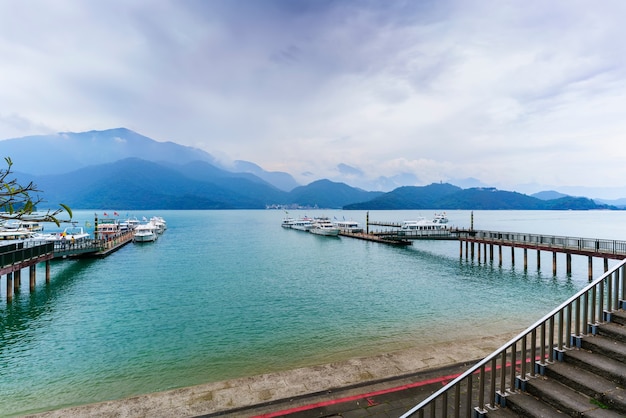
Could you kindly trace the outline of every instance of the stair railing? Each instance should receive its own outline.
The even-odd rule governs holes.
[[[604,322],[610,322],[611,313],[617,310],[626,308],[626,260],[622,260],[569,299],[442,388],[404,414],[401,418],[429,416],[435,418],[438,412],[440,417],[461,416],[461,407],[465,410],[465,417],[485,417],[490,409],[496,409],[506,404],[506,397],[520,389],[525,390],[527,381],[538,373],[542,374],[547,364],[563,360],[564,351],[580,346],[582,337],[589,334],[596,334],[598,325]],[[477,394],[473,394],[473,378],[478,378]],[[484,387],[489,381],[489,389]],[[488,400],[484,400],[487,393]]]

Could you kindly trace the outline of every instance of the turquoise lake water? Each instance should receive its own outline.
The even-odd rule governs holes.
[[[459,242],[425,241],[403,249],[349,238],[322,237],[279,227],[285,212],[270,209],[266,211],[162,211],[129,213],[136,216],[164,216],[169,228],[155,243],[129,244],[105,259],[61,260],[51,262],[51,283],[46,285],[43,263],[38,267],[36,291],[28,292],[27,270],[22,273],[22,290],[7,304],[5,277],[0,282],[0,415],[9,416],[113,399],[215,381],[323,363],[445,341],[522,330],[587,284],[587,257],[573,257],[573,274],[566,276],[564,255],[555,277],[552,273],[552,254],[542,253],[542,269],[537,271],[534,251],[529,252],[529,269],[524,272],[521,252],[512,266],[509,251],[503,251],[503,265],[459,259]],[[598,211],[474,211],[474,229],[520,232],[626,240],[626,212]],[[395,221],[433,215],[434,211],[370,211],[370,220]],[[365,222],[365,211],[290,211],[290,216],[321,215]],[[470,227],[470,211],[447,211],[451,225]],[[93,222],[94,210],[74,212],[78,223]],[[594,278],[603,272],[602,260],[594,260]]]

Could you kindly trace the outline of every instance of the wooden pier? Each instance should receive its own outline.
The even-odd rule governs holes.
[[[590,281],[593,277],[593,257],[604,259],[604,270],[608,271],[608,259],[622,260],[626,258],[626,241],[545,235],[490,231],[468,230],[457,230],[456,234],[460,243],[460,257],[463,258],[463,249],[465,245],[465,257],[473,259],[476,253],[480,262],[481,258],[481,246],[483,250],[482,259],[486,263],[488,251],[490,261],[494,260],[494,247],[498,246],[498,254],[499,264],[502,265],[502,247],[511,247],[511,262],[515,264],[515,248],[523,249],[524,268],[528,268],[528,250],[537,250],[537,268],[540,269],[540,251],[547,251],[552,253],[553,274],[556,274],[557,264],[557,254],[562,253],[566,255],[566,268],[567,274],[571,274],[571,255],[580,255],[588,257],[588,277]]]
[[[369,221],[368,215],[365,233],[357,234],[341,234],[346,236],[370,241],[396,245],[409,245],[414,240],[454,240],[460,242],[460,257],[463,258],[463,247],[467,259],[474,259],[476,255],[479,261],[487,262],[488,254],[490,262],[494,260],[494,246],[498,248],[498,262],[502,266],[502,247],[511,247],[511,262],[515,265],[515,249],[523,249],[524,269],[528,268],[528,250],[537,250],[537,270],[541,267],[541,251],[552,252],[552,272],[556,276],[558,252],[566,255],[566,272],[571,275],[572,265],[571,259],[572,255],[579,255],[588,257],[588,277],[591,281],[593,277],[593,258],[600,258],[604,260],[604,270],[608,271],[608,259],[622,260],[626,258],[626,241],[534,234],[493,231],[484,231],[469,229],[448,228],[428,230],[401,230],[402,223],[392,222]],[[370,231],[370,226],[377,226],[386,228],[376,231]]]
[[[46,283],[50,283],[50,260],[61,258],[100,258],[105,257],[131,242],[133,238],[133,231],[107,239],[96,239],[82,240],[78,242],[62,241],[51,242],[23,241],[0,246],[0,277],[6,274],[6,289],[7,301],[12,300],[14,293],[19,291],[21,284],[21,273],[23,269],[28,268],[29,272],[30,292],[34,291],[36,280],[36,265],[45,262],[45,271]]]

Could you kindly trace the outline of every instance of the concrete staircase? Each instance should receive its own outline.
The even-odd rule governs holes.
[[[505,408],[488,412],[488,417],[562,417],[566,416],[581,417],[626,417],[626,351],[626,313],[622,311],[610,313],[610,321],[596,326],[595,335],[588,334],[579,340],[579,348],[566,350],[562,353],[562,361],[557,361],[542,368],[541,373],[523,383],[526,389],[506,396]]]

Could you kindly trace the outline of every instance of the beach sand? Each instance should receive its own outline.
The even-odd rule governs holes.
[[[99,403],[73,407],[28,416],[33,417],[188,417],[211,414],[219,414],[225,416],[251,416],[253,409],[244,409],[257,405],[265,405],[264,410],[282,410],[279,400],[290,400],[289,406],[306,405],[312,401],[304,395],[324,393],[330,396],[338,389],[349,388],[355,393],[363,393],[397,384],[392,378],[463,363],[472,364],[490,354],[512,338],[516,334],[510,333],[459,342],[449,342],[413,348],[367,357],[285,371],[198,385],[194,386]],[[347,391],[342,391],[341,396],[346,396]]]

